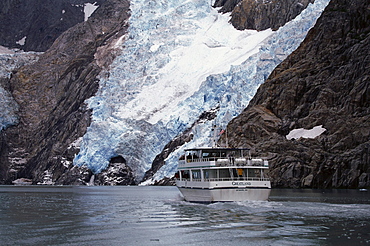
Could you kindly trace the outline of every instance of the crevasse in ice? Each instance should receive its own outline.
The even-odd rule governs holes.
[[[268,30],[258,32],[253,30],[237,31],[228,22],[230,16],[221,14],[211,7],[212,1],[190,0],[186,1],[168,0],[145,1],[141,0],[132,0],[131,7],[130,27],[121,44],[122,51],[112,64],[109,78],[100,80],[100,88],[96,95],[88,100],[88,105],[93,111],[93,120],[82,141],[80,153],[75,157],[74,163],[78,165],[86,165],[95,172],[99,172],[107,166],[110,158],[116,155],[122,155],[133,170],[139,180],[150,167],[155,156],[160,153],[166,143],[193,123],[201,113],[219,107],[216,120],[220,126],[225,126],[230,119],[240,113],[247,105],[259,86],[282,60],[298,47],[330,0],[316,0],[314,4],[310,4],[300,15],[275,32]],[[186,144],[186,147],[203,146],[210,146],[210,122],[205,122],[194,129],[194,140]],[[177,159],[184,146],[170,156],[155,177],[156,180],[174,173],[177,166]]]

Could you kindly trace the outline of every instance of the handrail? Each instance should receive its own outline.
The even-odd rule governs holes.
[[[270,179],[268,178],[264,178],[248,177],[239,177],[237,178],[206,178],[205,177],[204,182],[211,182],[228,181],[270,181]],[[181,181],[191,181],[190,179],[191,178],[182,178],[182,180],[179,179],[179,178],[175,179]],[[192,181],[195,182],[202,182],[202,180],[200,179],[193,179]]]
[[[268,181],[271,179],[267,178],[259,178],[247,177],[249,178],[245,177],[240,177],[238,178],[209,178],[205,178],[204,181],[214,182],[221,181]]]
[[[214,162],[218,166],[247,166],[266,167],[266,166],[265,162],[255,161],[253,159],[239,158],[229,158],[215,157],[211,157],[209,158],[199,158],[183,160],[180,160],[179,165],[180,166],[187,166],[185,165],[191,163],[210,162]]]

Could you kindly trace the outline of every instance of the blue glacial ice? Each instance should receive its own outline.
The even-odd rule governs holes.
[[[166,0],[147,1],[141,0],[132,0],[131,5],[132,13],[128,33],[122,38],[121,53],[112,64],[109,78],[100,79],[100,87],[96,95],[86,102],[93,111],[93,120],[82,140],[79,153],[74,160],[75,165],[86,165],[92,170],[97,173],[106,168],[111,157],[121,154],[136,174],[137,180],[141,179],[155,157],[171,139],[194,123],[202,112],[218,108],[217,122],[224,127],[230,119],[238,115],[248,104],[259,86],[279,63],[298,47],[330,0],[317,0],[298,16],[277,31],[266,30],[259,32],[253,30],[237,31],[228,22],[229,18],[228,14],[221,14],[211,7],[212,1],[190,0],[186,1]],[[193,130],[194,140],[181,147],[167,158],[166,165],[161,168],[154,178],[158,179],[173,174],[176,170],[178,157],[184,147],[210,146],[210,122],[206,121],[197,125]]]

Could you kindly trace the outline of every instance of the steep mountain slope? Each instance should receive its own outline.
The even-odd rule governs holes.
[[[106,0],[60,0],[56,1],[52,0],[29,0],[25,1],[13,0],[2,0],[0,3],[0,45],[12,48],[19,48],[26,51],[46,51],[60,35],[69,28],[83,21],[90,12],[89,8],[93,8],[101,5]]]
[[[235,28],[242,30],[246,29],[263,30],[270,28],[273,30],[277,30],[277,29],[293,19],[297,16],[306,8],[309,3],[313,3],[315,0],[268,0],[270,1],[262,0],[216,0],[214,4],[215,7],[222,7],[219,11],[224,13],[231,12],[231,22]]]
[[[45,171],[50,171],[53,175],[53,180],[58,180],[62,183],[80,183],[79,179],[84,177],[77,168],[73,168],[72,161],[77,151],[74,142],[85,133],[86,129],[90,122],[90,111],[85,104],[85,100],[93,95],[98,90],[98,81],[97,76],[105,76],[99,73],[104,69],[106,70],[116,55],[116,46],[127,29],[127,20],[129,16],[129,1],[116,1],[112,0],[104,4],[93,14],[93,18],[77,25],[59,37],[48,51],[41,55],[37,62],[14,71],[9,82],[9,89],[18,106],[19,123],[0,132],[0,169],[1,183],[8,183],[17,178],[31,178],[34,183],[42,182]]]
[[[332,0],[315,26],[309,33],[300,47],[275,69],[266,82],[258,89],[257,93],[244,112],[230,122],[228,128],[230,144],[234,146],[251,146],[255,153],[265,155],[270,158],[271,168],[270,173],[274,186],[286,187],[345,188],[370,187],[370,46],[370,5],[368,1],[356,0]],[[290,138],[295,130],[301,131],[312,129],[307,138],[300,138],[301,134],[296,134],[295,138]],[[322,134],[313,132],[321,127],[325,129]]]

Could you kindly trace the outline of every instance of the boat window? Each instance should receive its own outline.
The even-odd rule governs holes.
[[[187,151],[186,160],[187,162],[191,162],[195,160],[199,159],[199,156],[197,152],[195,151],[189,151],[188,153]]]
[[[205,158],[209,158],[210,157],[210,153],[203,153],[203,156],[201,157]]]
[[[203,150],[203,158],[211,158],[222,157],[226,157],[226,152],[221,150]]]
[[[222,179],[228,179],[230,178],[230,174],[229,169],[220,169],[219,172],[219,178]]]
[[[261,170],[259,169],[248,169],[248,177],[251,178],[260,178],[261,176]]]
[[[204,178],[208,180],[209,178],[209,180],[213,180],[217,179],[217,170],[211,170],[208,169],[204,170]]]
[[[201,171],[199,170],[192,170],[192,177],[193,181],[200,181],[201,179]]]
[[[181,176],[182,180],[186,180],[190,179],[190,174],[188,170],[183,170],[185,171],[181,171]]]

